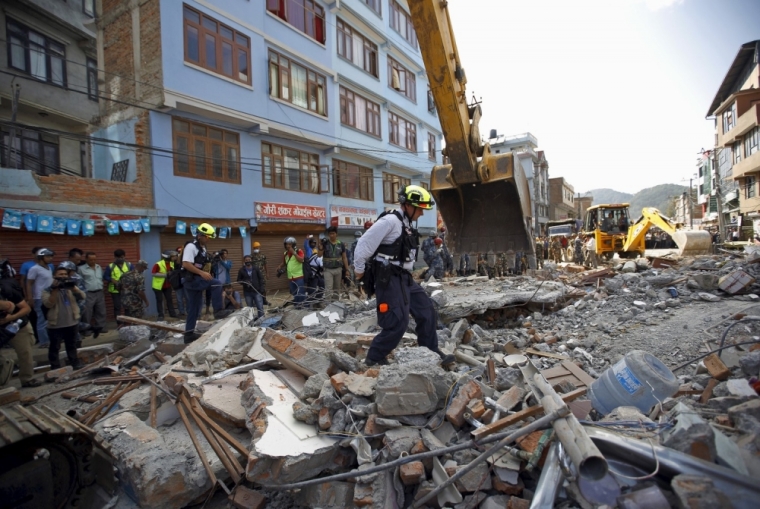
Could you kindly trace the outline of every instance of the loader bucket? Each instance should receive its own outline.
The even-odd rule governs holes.
[[[442,217],[447,227],[446,243],[452,254],[477,253],[499,253],[511,250],[533,255],[531,204],[528,183],[520,165],[514,166],[511,153],[483,158],[480,171],[488,177],[488,181],[463,184],[458,186],[452,185],[450,176],[451,167],[447,165],[434,168],[431,178],[431,189]]]
[[[710,254],[712,246],[712,236],[708,231],[702,230],[696,230],[692,231],[686,230],[678,230],[670,234],[673,240],[679,248],[679,255],[684,256],[692,256]]]

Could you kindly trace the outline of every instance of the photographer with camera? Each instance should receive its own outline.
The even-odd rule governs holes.
[[[194,330],[202,307],[203,293],[210,288],[215,319],[221,319],[230,315],[231,311],[223,309],[222,294],[222,283],[210,274],[212,259],[208,253],[206,247],[208,239],[216,237],[215,229],[207,223],[203,223],[197,227],[195,239],[185,244],[182,254],[182,267],[184,287],[188,300],[188,315],[185,327],[184,341],[187,345],[202,336]]]
[[[19,369],[19,378],[22,387],[37,387],[42,384],[39,380],[33,378],[34,373],[33,348],[35,341],[29,319],[31,308],[24,299],[20,288],[7,293],[5,286],[0,297],[0,346],[8,344],[15,350]],[[0,353],[0,386],[5,385],[11,377],[14,364],[13,360],[3,355],[6,350],[2,349]]]
[[[79,301],[86,299],[86,295],[77,286],[77,281],[69,277],[69,269],[66,265],[62,264],[55,269],[51,286],[42,292],[42,302],[48,323],[47,327],[50,341],[48,354],[51,370],[61,368],[59,356],[61,343],[64,343],[70,365],[76,370],[83,367],[77,356],[76,340],[80,316]]]
[[[286,273],[289,280],[289,290],[293,298],[293,302],[297,308],[301,307],[302,303],[305,299],[305,286],[303,266],[304,258],[304,254],[303,250],[297,248],[297,243],[295,237],[287,237],[284,242],[285,251],[283,255],[283,261],[277,269],[277,278]]]
[[[232,284],[224,284],[223,287],[222,300],[223,298],[223,306],[225,310],[230,310],[234,311],[241,308],[241,300],[239,292],[235,291]]]

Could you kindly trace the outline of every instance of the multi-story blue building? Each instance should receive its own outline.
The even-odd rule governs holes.
[[[227,229],[227,238],[212,241],[212,249],[228,248],[235,272],[255,240],[268,256],[270,280],[282,258],[283,239],[291,235],[303,242],[307,234],[322,234],[327,226],[337,225],[341,239],[349,243],[364,224],[395,203],[398,189],[405,184],[428,185],[431,168],[440,162],[442,134],[405,0],[360,0],[321,2],[314,0],[152,0],[139,3],[103,2],[104,11],[97,22],[106,96],[114,98],[101,108],[105,124],[99,134],[134,142],[134,123],[147,119],[150,144],[135,150],[149,151],[156,209],[164,215],[159,224],[143,237],[142,254],[152,263],[162,249],[177,247],[190,239],[190,224],[204,222]],[[135,148],[128,145],[105,149],[95,156],[96,167],[109,168],[115,161],[130,157]],[[437,226],[434,210],[418,221],[421,232],[429,233]],[[177,222],[185,222],[188,234],[175,234]],[[273,280],[273,288],[286,288],[286,281]]]

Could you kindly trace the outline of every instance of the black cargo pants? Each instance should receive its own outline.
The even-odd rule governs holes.
[[[426,347],[432,351],[438,352],[438,340],[436,331],[437,317],[433,302],[426,293],[413,279],[410,272],[403,270],[391,276],[387,286],[377,285],[375,289],[378,323],[383,330],[373,339],[366,359],[377,362],[383,359],[398,346],[408,326],[410,313],[415,319],[417,340],[419,346]]]

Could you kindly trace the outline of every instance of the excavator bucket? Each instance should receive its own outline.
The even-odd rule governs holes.
[[[673,240],[679,248],[679,255],[684,256],[692,256],[710,254],[712,246],[712,236],[708,231],[702,230],[677,230],[670,234]]]
[[[479,182],[472,182],[455,186],[451,165],[436,166],[431,174],[431,189],[442,217],[447,227],[446,245],[455,255],[481,253],[498,253],[510,250],[533,255],[531,204],[528,182],[520,164],[514,164],[513,154],[492,155],[486,149],[478,167]]]

